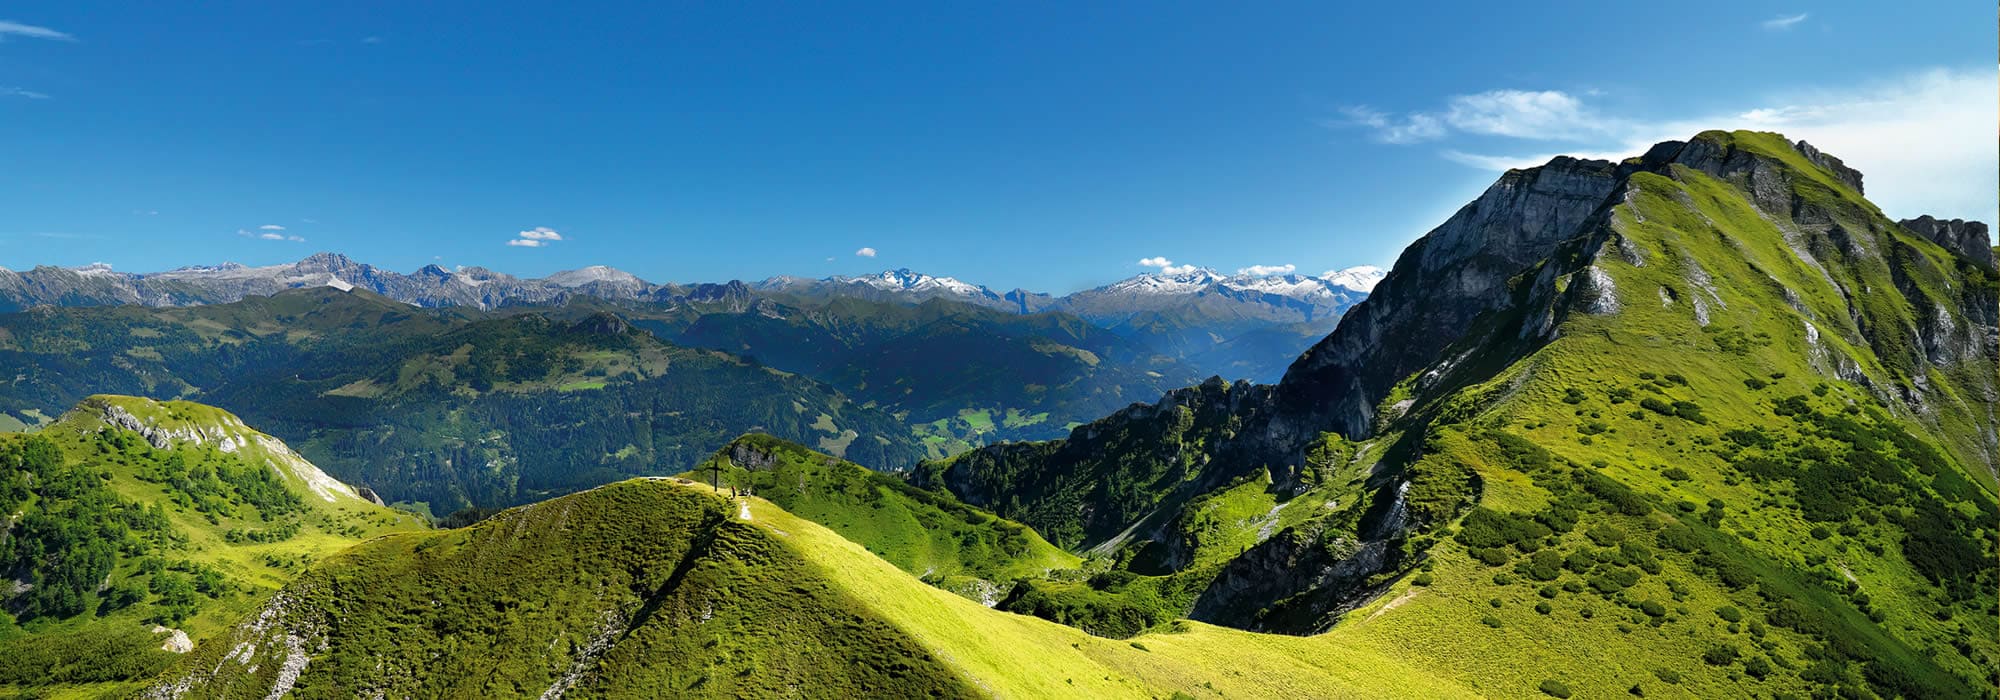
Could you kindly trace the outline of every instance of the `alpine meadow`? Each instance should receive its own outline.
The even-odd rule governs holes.
[[[333,8],[20,7],[1,28],[0,118],[18,122],[20,172],[1,177],[0,297],[0,698],[2000,698],[2000,252],[1987,225],[2000,195],[1993,8],[1832,5],[1759,16],[1736,6],[1454,9],[1156,6],[1142,16],[1101,6],[539,6],[509,3]]]

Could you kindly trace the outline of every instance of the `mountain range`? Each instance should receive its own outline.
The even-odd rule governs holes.
[[[1116,283],[1059,297],[1017,290],[1000,295],[987,287],[901,269],[869,276],[814,279],[775,277],[753,283],[655,284],[614,268],[598,266],[559,272],[544,278],[519,278],[475,266],[449,270],[433,264],[408,275],[357,262],[337,253],[319,253],[292,264],[252,267],[227,264],[149,273],[125,273],[97,264],[74,269],[42,265],[21,273],[0,269],[0,312],[43,306],[73,307],[129,304],[166,307],[233,302],[248,297],[307,287],[359,288],[419,307],[491,309],[558,306],[577,300],[597,299],[626,304],[675,308],[753,297],[770,298],[794,305],[818,305],[841,298],[914,305],[937,299],[1021,314],[1069,313],[1135,341],[1149,352],[1179,359],[1197,373],[1269,381],[1313,338],[1323,334],[1385,274],[1368,265],[1319,275],[1221,275],[1209,270],[1143,274]]]
[[[295,263],[253,267],[233,263],[187,267],[161,272],[124,273],[102,263],[74,268],[38,266],[21,273],[0,268],[0,312],[45,305],[66,306],[118,305],[179,306],[237,301],[244,297],[312,286],[357,287],[412,305],[427,307],[468,306],[482,309],[557,303],[576,296],[632,301],[671,301],[712,284],[657,284],[608,266],[594,266],[558,272],[542,278],[521,278],[478,267],[445,268],[431,264],[407,275],[356,261],[337,253],[317,253]],[[1018,289],[1002,294],[982,285],[900,269],[859,277],[835,276],[817,279],[779,276],[747,284],[750,289],[808,298],[853,297],[914,303],[940,298],[1020,313],[1067,310],[1094,321],[1117,321],[1139,313],[1173,308],[1196,298],[1215,297],[1243,305],[1241,314],[1285,321],[1309,321],[1335,315],[1364,296],[1385,273],[1370,265],[1313,275],[1223,275],[1210,270],[1142,274],[1114,283],[1060,297]]]

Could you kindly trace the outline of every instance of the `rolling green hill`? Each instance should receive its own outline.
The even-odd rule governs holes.
[[[902,697],[1258,697],[1472,696],[1464,687],[1436,679],[1373,647],[1239,632],[1197,624],[1130,642],[1103,639],[1035,618],[999,612],[923,583],[853,542],[762,499],[749,499],[747,520],[708,487],[674,479],[640,479],[514,509],[467,529],[384,538],[355,548],[312,569],[224,638],[205,644],[149,689],[148,697],[262,697],[279,690],[300,698],[423,694],[735,697],[772,695]]]
[[[423,529],[421,519],[385,508],[343,483],[332,479],[280,442],[218,409],[185,402],[157,402],[132,397],[92,396],[36,434],[0,435],[0,509],[10,525],[0,539],[0,569],[11,579],[0,620],[0,692],[52,686],[88,693],[125,691],[172,663],[194,643],[214,637],[311,564],[351,545],[385,533]]]
[[[1996,383],[1996,276],[1989,262],[1887,218],[1862,196],[1861,175],[1813,147],[1772,134],[1708,132],[1619,163],[1566,159],[1509,174],[1406,252],[1386,279],[1274,387],[1209,384],[1091,423],[1060,442],[995,446],[918,469],[913,478],[1032,525],[1060,544],[1104,553],[1123,571],[1072,590],[1051,588],[1033,608],[1096,620],[1134,608],[1259,630],[1378,639],[1418,665],[1487,693],[1518,696],[1540,692],[1750,695],[1990,696],[2000,677],[2000,609],[1996,609]]]
[[[966,505],[950,497],[910,486],[899,478],[765,435],[747,435],[730,444],[687,476],[754,493],[796,515],[824,525],[908,573],[990,605],[1019,578],[1041,578],[1052,571],[1077,569],[1082,560],[1047,543],[1033,530]]]

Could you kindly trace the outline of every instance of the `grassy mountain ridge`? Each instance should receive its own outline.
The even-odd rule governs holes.
[[[209,406],[118,396],[92,396],[36,434],[0,436],[0,507],[11,525],[0,538],[0,569],[17,582],[4,595],[6,612],[0,620],[0,691],[57,685],[114,692],[145,679],[177,658],[162,646],[189,645],[214,636],[311,563],[348,546],[382,534],[424,528],[419,518],[382,507],[317,469],[282,443]]]
[[[1431,679],[1374,649],[1252,635],[1198,625],[1131,643],[1101,639],[1034,618],[998,612],[921,582],[854,543],[759,498],[748,499],[748,521],[705,487],[668,478],[627,481],[505,512],[469,529],[379,539],[317,566],[227,638],[204,646],[149,691],[149,697],[260,696],[278,688],[302,698],[406,690],[511,694],[735,696],[790,693],[818,697],[844,694],[1031,697],[1296,696],[1366,697],[1401,691],[1435,697],[1468,697],[1465,689]],[[326,623],[332,610],[344,610],[339,626]]]
[[[1184,610],[1198,618],[1275,631],[1375,629],[1422,663],[1458,680],[1525,695],[1545,680],[1587,692],[1688,690],[1697,694],[1974,695],[1995,685],[1994,594],[1995,286],[1992,271],[1890,221],[1860,195],[1860,176],[1818,150],[1770,134],[1709,132],[1618,164],[1567,159],[1505,176],[1483,197],[1408,250],[1386,280],[1272,390],[1170,394],[1161,407],[1187,406],[1208,429],[1193,441],[1164,408],[1121,413],[1050,444],[997,446],[918,470],[921,480],[1048,530],[1059,543],[1100,542],[1140,581],[1209,576],[1198,557],[1174,556],[1215,498],[1231,501],[1223,532],[1257,530]],[[1290,525],[1232,494],[1266,492],[1279,504],[1327,489],[1331,463],[1360,467],[1358,501],[1326,496],[1350,513]],[[1561,660],[1576,648],[1648,665]],[[1133,584],[1109,579],[1074,598],[1120,594]],[[1523,657],[1545,660],[1548,678],[1523,676]],[[1140,504],[1105,515],[1106,493]],[[1080,537],[1064,523],[1096,522]]]
[[[910,574],[977,599],[991,599],[1019,578],[1044,576],[1052,570],[1076,569],[1081,560],[1047,543],[1035,531],[968,506],[949,497],[913,487],[897,477],[879,472],[766,435],[746,435],[723,449],[687,476],[750,491],[795,515],[820,523]]]

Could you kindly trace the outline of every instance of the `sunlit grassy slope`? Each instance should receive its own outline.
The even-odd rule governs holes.
[[[385,533],[423,529],[420,519],[376,505],[322,473],[281,443],[246,426],[229,413],[196,403],[95,395],[35,435],[0,437],[0,479],[9,491],[1,500],[15,524],[0,550],[29,589],[12,599],[0,622],[0,695],[32,688],[38,693],[93,695],[131,690],[123,681],[143,680],[177,658],[160,647],[173,636],[155,627],[181,630],[196,642],[218,634],[309,565],[348,546]],[[26,455],[52,448],[57,466],[32,465]],[[36,597],[75,585],[76,596]]]
[[[790,514],[763,499],[752,499],[752,523],[800,551],[813,568],[969,678],[981,689],[997,697],[1165,697],[1181,692],[1196,697],[1469,697],[1466,689],[1365,642],[1356,644],[1340,634],[1309,638],[1257,634],[1189,622],[1172,631],[1125,640],[1106,639],[1037,618],[989,610],[973,602],[923,584],[825,527]]]
[[[896,476],[883,473],[767,435],[751,433],[732,442],[687,476],[705,481],[715,477],[724,486],[748,489],[800,516],[825,525],[900,568],[928,580],[945,581],[967,576],[1002,585],[1020,577],[1039,576],[1052,570],[1077,568],[1081,559],[1048,543],[1031,529],[964,504],[946,495],[912,487]]]
[[[1943,362],[1925,357],[1910,331],[1922,316],[1957,312],[1959,294],[1992,296],[1993,277],[1899,227],[1775,135],[1740,132],[1701,136],[1778,162],[1801,200],[1859,242],[1824,248],[1751,205],[1742,186],[1676,165],[1669,175],[1639,174],[1590,265],[1553,281],[1559,293],[1596,270],[1612,282],[1616,312],[1564,314],[1557,337],[1500,367],[1461,370],[1472,381],[1417,408],[1430,421],[1419,468],[1439,475],[1466,468],[1478,504],[1465,519],[1428,537],[1430,563],[1336,627],[1333,635],[1365,640],[1484,693],[1531,695],[1549,680],[1585,698],[1626,693],[1685,697],[1810,696],[1814,694],[1992,696],[2000,652],[1994,584],[1996,514],[1992,466],[1979,458],[1977,420],[1990,417],[1991,358]],[[1508,357],[1505,338],[1481,350],[1488,357]]]
[[[1188,623],[1182,631],[1126,641],[1099,638],[1047,621],[992,610],[926,583],[819,524],[792,515],[764,499],[748,498],[749,519],[707,486],[673,479],[640,479],[507,511],[468,529],[386,538],[358,546],[315,567],[227,636],[205,645],[160,682],[155,691],[206,697],[261,697],[276,688],[298,697],[347,697],[375,692],[535,696],[556,687],[583,696],[981,696],[1023,698],[1110,697],[1463,697],[1468,693],[1372,648],[1325,639],[1275,638]],[[306,660],[296,679],[281,673],[289,657]]]

